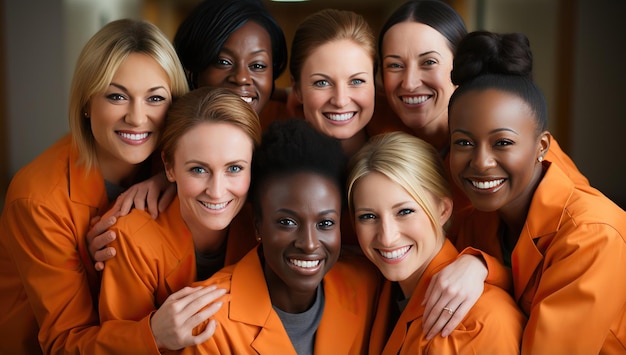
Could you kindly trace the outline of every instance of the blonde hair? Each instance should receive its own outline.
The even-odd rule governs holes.
[[[374,72],[376,69],[376,48],[375,37],[370,27],[363,17],[351,11],[347,11],[331,9],[326,9],[317,12],[309,16],[299,24],[294,35],[291,49],[290,72],[296,83],[300,83],[300,74],[305,61],[316,48],[329,42],[346,39],[354,42],[362,47],[371,56]]]
[[[168,75],[173,99],[183,95],[189,91],[184,71],[175,51],[167,37],[155,26],[147,22],[127,19],[123,19],[108,23],[93,36],[86,44],[79,55],[72,80],[69,105],[69,125],[73,139],[73,143],[80,153],[80,163],[86,164],[87,170],[97,166],[96,143],[92,133],[89,119],[84,116],[90,101],[93,96],[106,90],[122,62],[132,53],[142,53],[154,59]]]
[[[262,130],[259,118],[252,106],[245,102],[240,97],[229,90],[221,88],[203,87],[192,91],[178,99],[170,108],[165,123],[165,127],[161,139],[161,145],[163,160],[165,164],[172,164],[175,150],[180,137],[197,125],[208,122],[213,123],[219,122],[231,124],[243,130],[251,139],[255,147],[259,145],[261,141]]]
[[[403,132],[393,132],[372,137],[368,143],[351,158],[349,165],[349,173],[347,182],[348,204],[352,214],[354,210],[353,201],[353,187],[359,179],[371,173],[379,173],[403,187],[412,198],[425,212],[438,236],[443,236],[443,226],[438,222],[436,200],[446,198],[452,199],[452,195],[441,159],[436,149],[428,143],[418,138]]]

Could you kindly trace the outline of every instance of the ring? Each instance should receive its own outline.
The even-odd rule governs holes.
[[[451,308],[445,307],[444,306],[443,310],[447,311],[451,316],[454,312]]]

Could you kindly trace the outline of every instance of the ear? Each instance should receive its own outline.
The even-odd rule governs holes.
[[[440,199],[439,204],[439,221],[441,226],[444,226],[445,224],[450,218],[452,214],[453,206],[453,202],[452,198],[444,197]]]
[[[170,163],[166,161],[164,152],[162,150],[161,155],[161,157],[165,170],[166,177],[169,182],[175,182],[175,176],[173,171],[173,167]]]
[[[291,80],[292,90],[296,97],[299,103],[301,104],[303,103],[302,96],[301,92],[300,87],[295,81],[294,77],[292,76],[291,75],[290,80]]]
[[[551,136],[549,132],[545,131],[540,134],[539,139],[539,150],[538,154],[537,159],[542,158],[539,160],[544,160],[543,159],[547,153],[550,147],[551,140]]]

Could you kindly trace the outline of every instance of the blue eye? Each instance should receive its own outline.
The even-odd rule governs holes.
[[[414,210],[407,208],[403,209],[401,209],[398,213],[398,215],[403,216],[411,214],[415,212]]]
[[[358,219],[361,220],[372,220],[376,218],[376,216],[374,214],[370,213],[366,213],[358,216]]]
[[[122,95],[117,93],[113,93],[108,95],[107,94],[106,98],[113,101],[119,101],[127,99]]]
[[[243,167],[237,165],[233,165],[228,167],[228,172],[231,173],[237,173],[242,171],[243,169]]]
[[[313,85],[317,87],[325,87],[330,85],[330,83],[326,80],[320,80],[313,83]]]
[[[365,80],[359,79],[355,79],[351,80],[350,84],[353,85],[360,85],[365,83]]]
[[[205,169],[201,167],[193,167],[189,169],[191,170],[190,171],[195,174],[201,174],[206,172],[206,169]]]
[[[423,64],[427,66],[430,66],[438,64],[438,62],[434,60],[430,59],[429,59],[425,61],[424,62]]]

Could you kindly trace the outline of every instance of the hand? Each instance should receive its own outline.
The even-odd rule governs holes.
[[[461,255],[452,263],[443,269],[433,277],[427,289],[423,303],[425,307],[423,321],[423,327],[427,340],[431,339],[441,332],[442,337],[448,336],[460,323],[481,295],[484,288],[484,282],[488,273],[486,266],[480,259],[472,255]]]
[[[111,209],[119,211],[121,216],[128,214],[133,206],[140,210],[145,210],[146,207],[152,218],[156,219],[159,213],[165,210],[173,200],[176,194],[175,184],[169,182],[163,173],[159,173],[146,180],[132,186],[119,196]]]
[[[109,228],[115,224],[117,220],[115,213],[107,214],[102,217],[98,216],[93,218],[91,221],[91,227],[86,236],[86,242],[91,257],[94,262],[94,266],[97,271],[102,271],[104,268],[104,262],[112,258],[117,254],[113,247],[107,247],[107,245],[117,238],[115,232],[109,230]]]
[[[151,318],[151,328],[156,343],[159,349],[176,350],[189,346],[200,344],[208,339],[214,334],[216,327],[216,320],[210,320],[205,330],[197,335],[191,334],[194,328],[214,315],[222,307],[223,301],[214,302],[226,293],[226,289],[218,289],[214,286],[207,287],[186,287],[169,296],[160,308]]]

